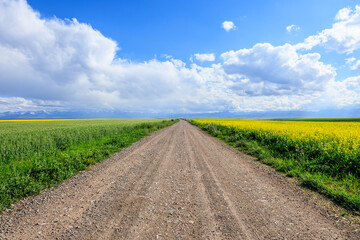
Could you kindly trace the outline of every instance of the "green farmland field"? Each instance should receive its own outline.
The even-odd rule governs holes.
[[[97,163],[152,132],[173,124],[175,120],[167,120],[145,119],[138,120],[120,119],[67,120],[27,120],[23,121],[13,120],[0,120],[0,210],[3,210],[11,204],[27,196],[35,194],[46,188],[53,186],[66,179],[72,176],[81,170],[87,169],[89,165]]]

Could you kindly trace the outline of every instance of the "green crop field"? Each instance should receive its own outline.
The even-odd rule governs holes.
[[[173,124],[176,120],[164,120],[148,119],[134,120],[124,119],[76,120],[66,119],[52,120],[0,120],[0,210],[3,210],[11,204],[27,196],[35,194],[46,188],[53,186],[66,179],[72,176],[81,170],[87,169],[89,165],[97,163],[108,157],[113,153],[118,151],[152,132]]]
[[[282,120],[252,120],[230,119],[195,119],[191,122],[211,134],[225,141],[235,147],[257,157],[263,162],[273,166],[278,170],[286,173],[290,176],[298,177],[303,184],[325,194],[341,205],[350,209],[360,211],[360,122],[356,119],[304,119]]]

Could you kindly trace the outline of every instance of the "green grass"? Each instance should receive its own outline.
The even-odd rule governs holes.
[[[54,186],[66,179],[74,175],[78,172],[86,169],[91,165],[102,161],[123,148],[128,146],[152,132],[173,124],[177,120],[157,120],[153,119],[135,120],[116,119],[114,120],[85,120],[37,122],[0,122],[0,210],[3,210],[11,204],[25,197],[39,193],[43,189]]]
[[[218,125],[213,123],[209,124],[200,124],[189,119],[189,122],[199,127],[210,134],[224,141],[230,145],[246,153],[256,157],[262,162],[272,166],[277,170],[285,173],[291,177],[297,177],[304,186],[311,188],[327,196],[338,204],[352,211],[360,211],[360,188],[359,175],[350,172],[338,171],[334,171],[331,169],[340,169],[336,162],[324,165],[320,163],[323,156],[316,156],[310,155],[305,151],[301,151],[297,148],[293,148],[290,146],[285,146],[277,141],[265,141],[261,139],[254,138],[254,134],[249,134],[245,131],[231,127]]]

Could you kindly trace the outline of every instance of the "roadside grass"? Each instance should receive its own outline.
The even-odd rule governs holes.
[[[340,171],[341,167],[329,164],[323,167],[319,163],[323,159],[317,159],[313,156],[309,156],[306,151],[299,151],[298,149],[287,146],[279,147],[279,142],[265,142],[258,139],[254,139],[252,135],[233,127],[219,125],[213,123],[209,124],[199,123],[192,120],[187,120],[191,123],[199,127],[211,135],[220,139],[243,152],[256,157],[263,163],[272,166],[278,171],[285,173],[289,176],[298,178],[302,185],[317,191],[325,195],[341,206],[351,211],[360,212],[360,187],[359,176],[349,171]],[[337,163],[333,162],[334,165]]]
[[[55,186],[61,182],[82,170],[86,170],[90,165],[98,163],[124,148],[153,132],[173,124],[179,120],[162,120],[149,119],[145,120],[104,120],[93,122],[92,121],[54,122],[47,123],[41,122],[28,123],[18,122],[8,123],[5,125],[0,124],[0,212],[10,205],[28,196],[37,194],[42,190],[46,188]]]

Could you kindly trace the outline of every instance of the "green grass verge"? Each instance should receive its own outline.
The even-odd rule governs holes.
[[[316,159],[308,158],[304,152],[296,152],[296,150],[289,152],[289,149],[285,152],[274,143],[274,145],[262,143],[261,141],[249,138],[249,136],[234,128],[215,124],[200,124],[189,119],[189,122],[197,126],[211,135],[220,139],[243,152],[256,157],[263,163],[273,166],[277,170],[286,174],[291,177],[297,177],[301,183],[305,186],[318,191],[331,199],[336,203],[349,210],[354,211],[360,211],[360,185],[359,178],[350,173],[332,176],[327,170],[323,172],[318,170]]]
[[[54,186],[82,170],[86,170],[90,165],[98,163],[124,148],[155,131],[168,126],[179,120],[133,120],[135,121],[123,120],[116,121],[110,120],[108,122],[84,123],[64,123],[67,126],[63,128],[56,128],[63,123],[53,123],[43,130],[40,130],[42,125],[34,128],[33,122],[28,125],[21,123],[17,125],[18,130],[8,133],[9,128],[3,129],[7,134],[0,135],[0,139],[3,145],[1,149],[0,155],[5,156],[0,159],[0,212],[11,204],[16,202],[25,197],[39,193],[43,189]],[[29,130],[30,125],[34,130]],[[13,151],[19,151],[14,154]]]

